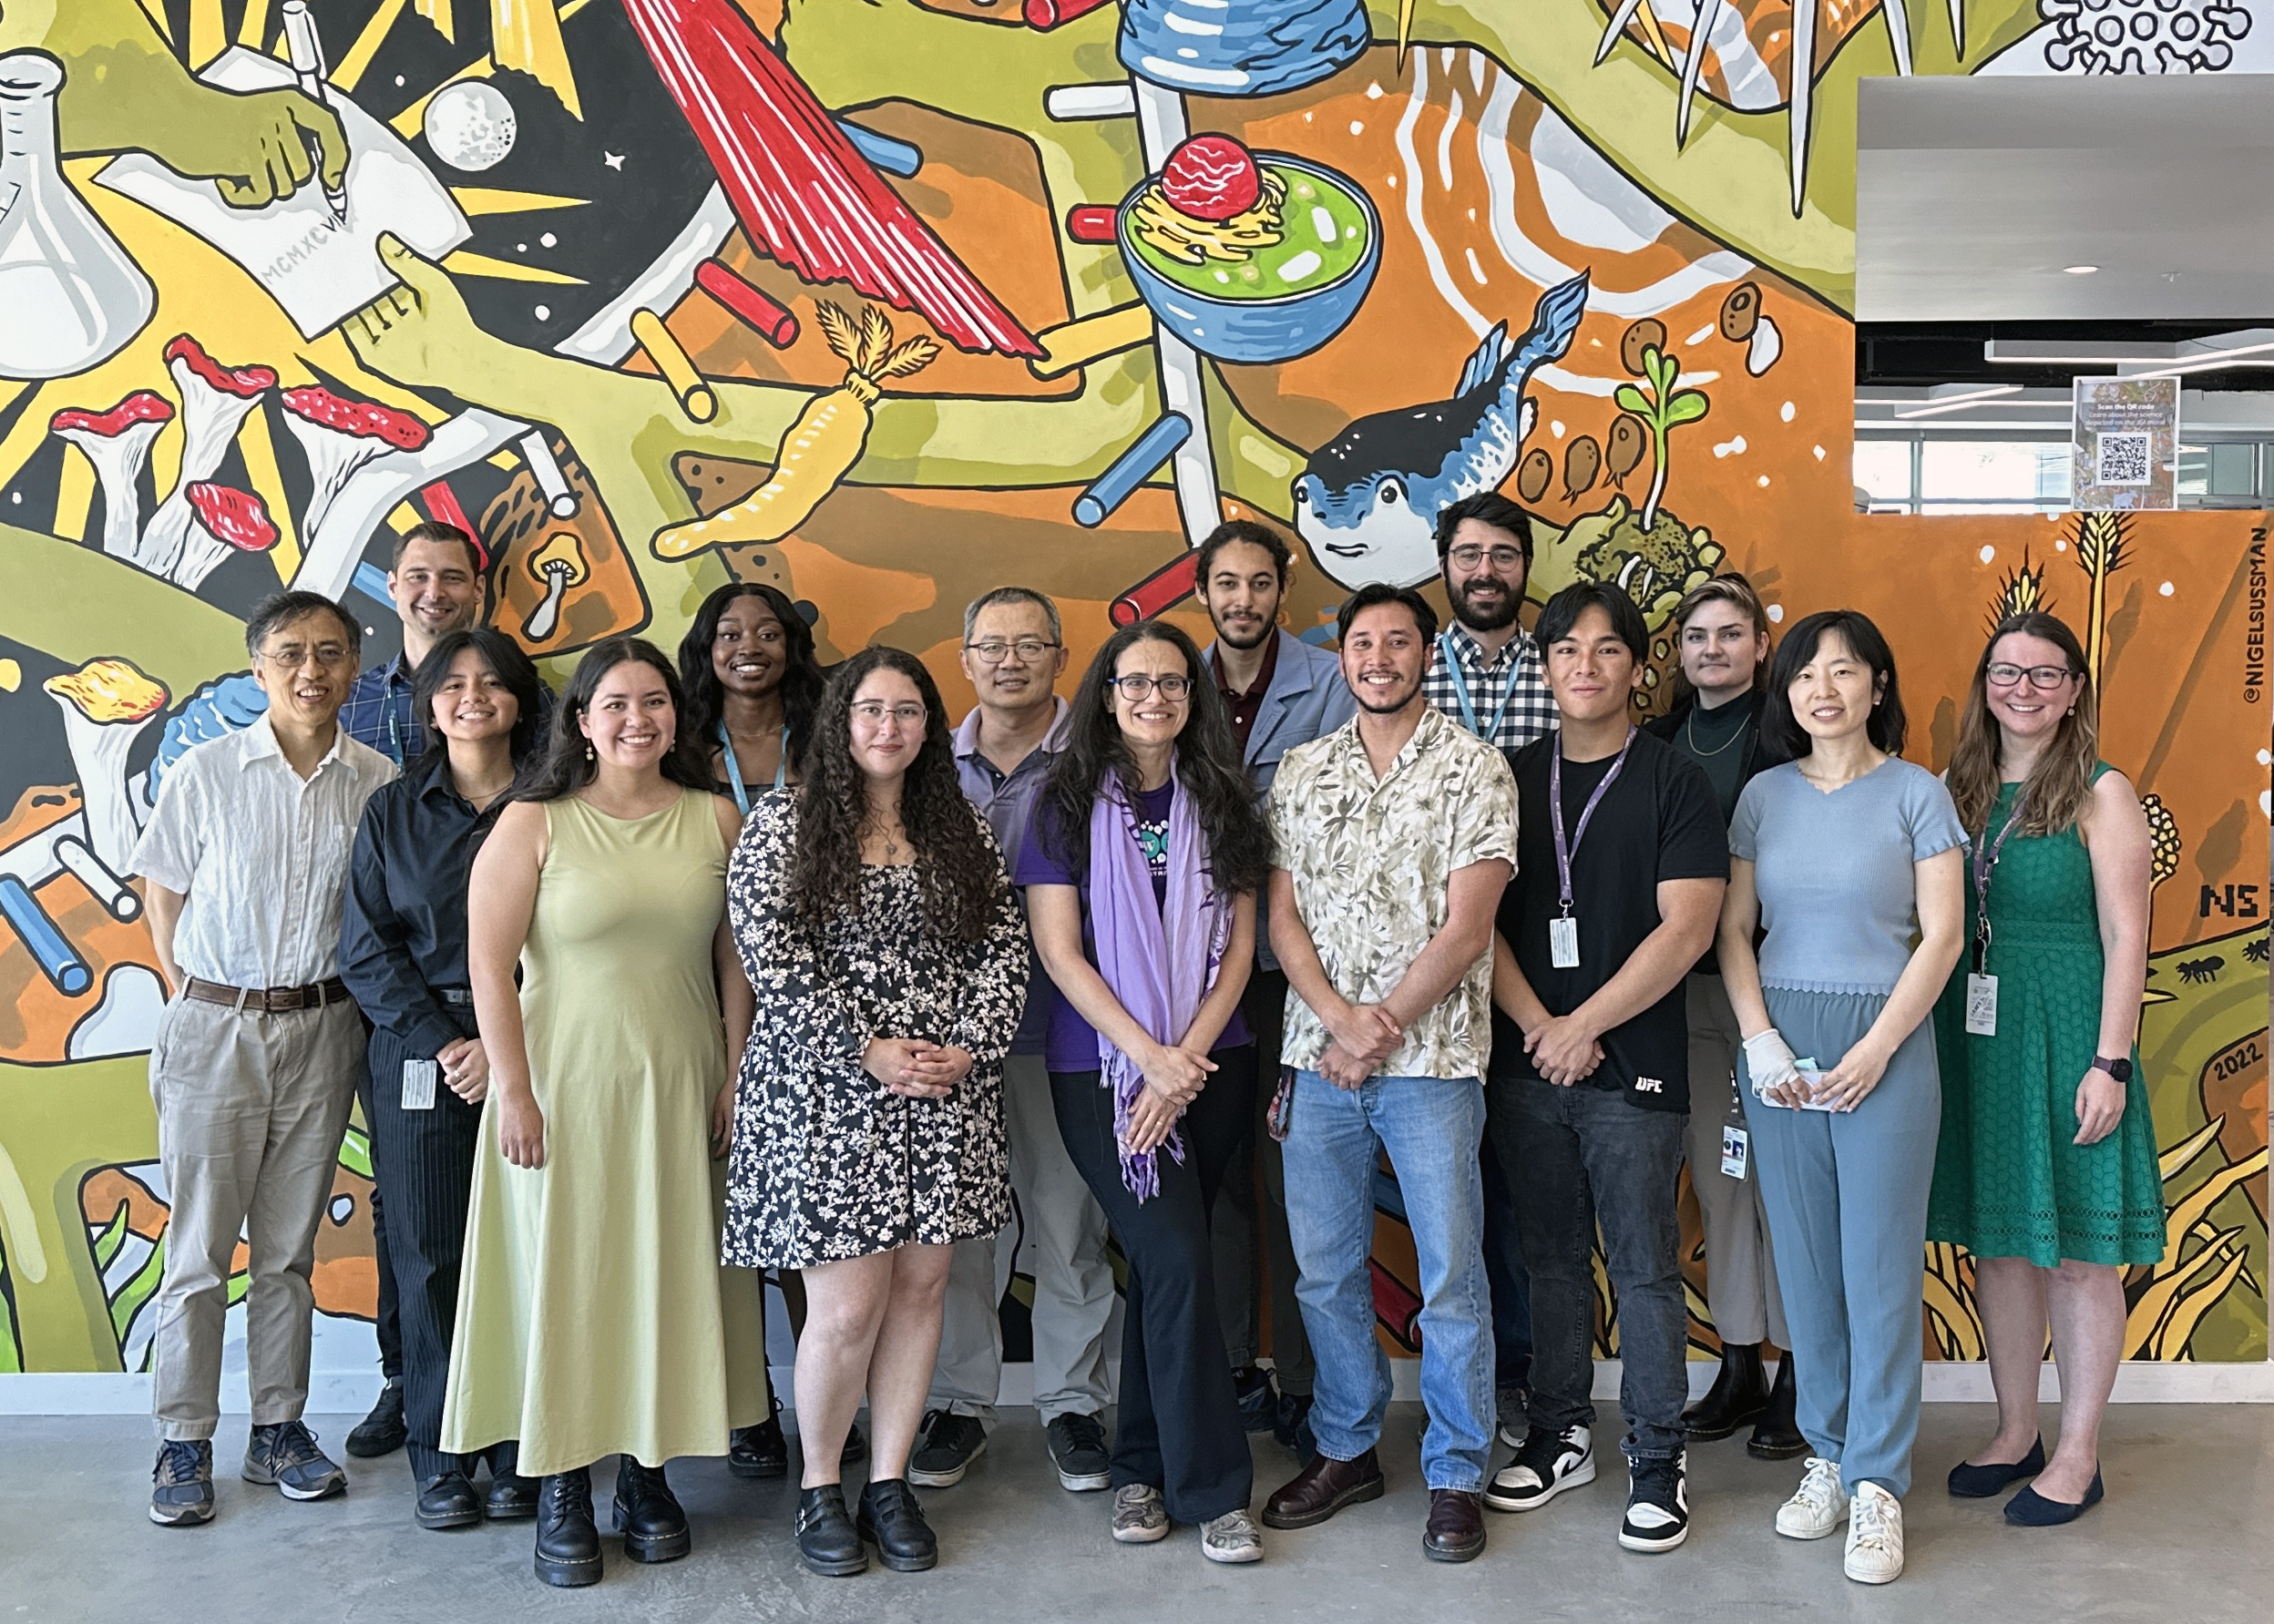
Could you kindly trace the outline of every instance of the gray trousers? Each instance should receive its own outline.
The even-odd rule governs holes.
[[[1115,1285],[1106,1253],[1107,1221],[1068,1154],[1057,1120],[1044,1057],[1013,1054],[1005,1060],[1004,1090],[1015,1220],[997,1235],[956,1242],[946,1291],[939,1353],[927,1407],[975,1417],[992,1428],[1004,1355],[999,1310],[1023,1236],[1035,1243],[1032,1325],[1034,1404],[1044,1425],[1064,1414],[1100,1415],[1110,1401],[1104,1333],[1114,1305]]]
[[[1709,1312],[1723,1343],[1752,1346],[1767,1340],[1787,1351],[1791,1344],[1775,1266],[1756,1147],[1745,1180],[1731,1179],[1722,1172],[1722,1134],[1734,1108],[1737,1124],[1746,1126],[1743,1098],[1735,1085],[1734,1067],[1741,1042],[1739,1026],[1720,976],[1693,973],[1686,980],[1690,1111],[1686,1154],[1704,1228]]]
[[[247,1364],[254,1425],[297,1420],[305,1407],[310,1368],[315,1239],[333,1189],[337,1158],[364,1058],[364,1023],[352,1002],[282,1014],[244,1012],[177,996],[165,1009],[153,1040],[149,1072],[159,1131],[159,1157],[170,1206],[153,1346],[153,1413],[163,1438],[207,1440],[216,1432],[229,1281],[241,1233],[247,1247]]]

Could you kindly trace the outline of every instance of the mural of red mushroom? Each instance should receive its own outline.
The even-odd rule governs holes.
[[[79,449],[93,465],[104,503],[103,551],[113,557],[131,560],[136,557],[140,536],[139,478],[154,439],[175,416],[173,406],[156,393],[138,390],[105,413],[67,408],[53,414],[49,424],[50,431]]]
[[[254,494],[202,481],[190,487],[187,495],[199,521],[190,533],[181,557],[169,578],[193,592],[231,552],[265,552],[275,546],[280,535],[263,502]]]
[[[427,425],[416,416],[373,403],[350,399],[317,384],[286,390],[282,396],[286,424],[306,455],[313,488],[301,520],[301,535],[311,537],[318,530],[328,509],[354,473],[368,463],[391,451],[416,451],[430,438]]]
[[[179,475],[173,491],[161,502],[141,537],[133,562],[153,574],[172,579],[199,519],[189,495],[191,486],[210,480],[220,469],[247,417],[278,382],[278,374],[266,365],[226,366],[214,360],[193,336],[183,332],[168,344],[163,358],[180,394],[183,445]]]

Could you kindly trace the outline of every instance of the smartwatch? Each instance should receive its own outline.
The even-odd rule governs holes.
[[[2110,1058],[2096,1056],[2092,1064],[2093,1068],[2104,1070],[2120,1084],[2128,1084],[2132,1079],[2134,1069],[2132,1062],[2128,1057]]]

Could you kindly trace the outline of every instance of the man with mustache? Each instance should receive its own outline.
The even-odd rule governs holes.
[[[1508,753],[1555,730],[1559,720],[1537,642],[1519,624],[1532,555],[1528,519],[1521,507],[1495,491],[1485,491],[1454,503],[1439,513],[1435,532],[1442,578],[1455,622],[1438,636],[1424,689],[1433,708]],[[1529,1280],[1517,1237],[1513,1192],[1489,1135],[1480,1150],[1485,1201],[1484,1244],[1493,1316],[1497,1402],[1501,1440],[1512,1449],[1523,1443],[1532,1352]]]

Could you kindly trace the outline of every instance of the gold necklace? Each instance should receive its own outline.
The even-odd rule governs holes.
[[[1686,743],[1691,753],[1701,758],[1712,758],[1725,752],[1746,735],[1746,724],[1742,722],[1725,743],[1709,751],[1696,745],[1694,729],[1698,709],[1695,704],[1685,719],[1684,730]]]

